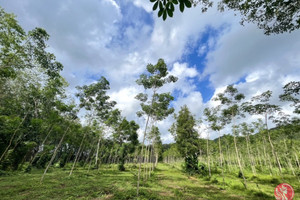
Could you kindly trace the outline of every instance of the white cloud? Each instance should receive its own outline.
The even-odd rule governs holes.
[[[262,31],[257,29],[257,27],[253,25],[249,25],[246,27],[238,26],[234,26],[220,37],[216,45],[216,50],[208,53],[207,60],[207,65],[205,70],[205,74],[210,74],[210,79],[214,86],[218,86],[232,83],[238,81],[241,77],[246,76],[251,73],[265,73],[265,75],[270,76],[270,73],[276,73],[285,75],[292,73],[297,67],[299,72],[300,67],[299,62],[300,52],[299,48],[300,44],[300,36],[299,31],[278,35],[274,35],[268,36],[264,35]],[[255,78],[255,76],[249,77],[248,75],[248,80]]]
[[[97,78],[103,75],[110,81],[111,89],[109,93],[113,99],[117,101],[123,115],[130,119],[135,119],[144,129],[144,121],[136,117],[136,111],[140,109],[138,101],[134,99],[135,95],[144,90],[134,82],[143,71],[148,63],[156,63],[159,58],[164,58],[171,70],[170,74],[178,76],[179,80],[162,88],[159,92],[175,92],[178,98],[172,103],[177,113],[182,105],[187,104],[192,112],[199,118],[204,106],[216,106],[217,102],[210,101],[204,105],[202,98],[203,94],[197,91],[198,83],[196,77],[201,77],[202,81],[207,75],[216,94],[224,90],[226,85],[234,83],[244,78],[245,82],[238,83],[237,87],[249,97],[253,95],[268,89],[274,91],[274,96],[278,96],[282,90],[282,86],[292,80],[300,80],[300,36],[299,31],[278,35],[266,36],[253,25],[240,26],[239,22],[240,18],[230,11],[219,13],[215,7],[202,14],[200,7],[188,9],[183,13],[176,11],[173,18],[169,18],[165,21],[157,17],[157,11],[152,13],[152,3],[144,0],[125,1],[109,0],[95,0],[77,1],[73,0],[61,1],[55,0],[46,2],[31,0],[25,0],[21,1],[13,0],[8,1],[0,0],[2,6],[9,12],[14,12],[22,26],[29,30],[37,26],[45,28],[50,34],[50,49],[65,66],[63,75],[70,84],[69,93],[74,93],[74,86],[91,83]],[[195,47],[200,55],[207,55],[204,72],[200,74],[199,66],[192,66],[188,63],[183,63],[179,61]],[[172,142],[172,137],[167,131],[173,121],[171,116],[164,121],[158,124],[162,133],[163,142]],[[196,47],[196,42],[203,37],[208,28],[213,29],[215,35],[207,39],[206,43]],[[210,138],[217,137],[213,133]],[[275,98],[274,103],[280,103]],[[229,129],[223,132],[229,133]]]
[[[112,100],[116,101],[117,103],[116,107],[120,109],[122,111],[122,115],[128,118],[128,120],[134,120],[137,118],[133,116],[137,111],[139,108],[139,101],[135,99],[135,96],[141,91],[138,91],[136,87],[125,87],[120,90],[115,92],[110,93],[109,96],[110,96]]]

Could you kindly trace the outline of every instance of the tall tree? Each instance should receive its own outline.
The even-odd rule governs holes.
[[[115,141],[118,146],[119,165],[118,167],[120,171],[125,171],[125,167],[124,166],[126,158],[128,155],[134,152],[135,148],[138,144],[138,139],[137,130],[139,129],[139,125],[134,122],[135,121],[130,121],[130,122],[125,119],[123,119],[120,123],[118,127],[116,129],[113,135],[113,137]]]
[[[170,131],[174,136],[178,149],[182,157],[184,158],[185,162],[185,169],[188,174],[198,173],[198,136],[197,132],[194,127],[196,126],[196,122],[193,115],[190,112],[187,106],[186,105],[180,108],[182,109],[179,111],[178,115],[174,115],[175,120],[176,120],[170,129]]]
[[[239,134],[236,130],[236,128],[235,121],[238,116],[243,116],[242,109],[241,111],[240,104],[241,100],[245,98],[244,94],[238,92],[237,88],[236,88],[232,85],[228,85],[224,92],[225,93],[219,93],[216,98],[213,99],[216,101],[220,101],[222,105],[227,107],[222,109],[222,117],[224,121],[224,122],[228,124],[232,122],[233,126],[232,126],[234,141],[236,156],[241,174],[244,180],[244,185],[246,189],[247,187],[247,183],[246,179],[244,175],[242,164],[241,165],[240,153],[237,146],[236,136],[240,135]]]
[[[156,126],[152,126],[151,132],[149,134],[152,141],[152,145],[154,150],[155,158],[155,162],[154,166],[156,167],[158,162],[159,156],[162,152],[162,142],[160,137],[160,133],[158,127]]]
[[[224,126],[224,122],[222,122],[222,121],[218,115],[218,113],[220,110],[220,106],[216,106],[218,107],[210,108],[212,109],[206,108],[204,110],[204,114],[206,117],[206,121],[208,121],[210,126],[211,130],[216,131],[218,132],[219,136],[218,140],[219,142],[219,159],[220,165],[222,172],[223,180],[224,182],[223,161],[223,156],[221,144],[221,130]]]
[[[279,106],[272,104],[269,103],[270,99],[272,95],[272,91],[268,90],[268,91],[262,93],[262,94],[255,96],[251,99],[251,103],[244,103],[243,107],[244,108],[242,109],[251,114],[263,115],[265,119],[265,128],[267,132],[268,136],[268,140],[271,147],[273,156],[276,161],[280,174],[282,173],[282,169],[280,161],[273,143],[271,137],[269,129],[268,124],[269,115],[271,115],[281,110]]]
[[[238,128],[239,128],[239,132],[245,137],[247,150],[248,156],[249,161],[250,161],[252,172],[255,176],[256,174],[255,163],[253,157],[251,149],[251,145],[250,136],[251,135],[253,134],[255,129],[252,126],[252,124],[248,124],[245,122],[244,122],[240,124]]]
[[[152,93],[152,97],[151,95],[148,102],[148,97],[147,93],[140,93],[135,97],[142,102],[141,105],[142,110],[137,112],[138,117],[146,116],[146,123],[144,132],[143,137],[141,155],[139,161],[139,166],[137,188],[137,196],[139,193],[139,188],[141,168],[141,164],[142,160],[141,159],[143,154],[146,135],[150,119],[155,121],[159,121],[165,119],[166,117],[174,112],[174,108],[169,108],[170,102],[175,98],[169,93],[165,93],[159,94],[157,93],[158,89],[162,87],[166,83],[176,82],[178,78],[168,74],[168,70],[166,65],[163,59],[159,59],[156,65],[148,64],[147,67],[147,73],[141,74],[139,79],[135,82],[139,85],[142,85],[146,91],[148,88]]]
[[[79,106],[80,108],[84,108],[87,112],[86,118],[89,123],[93,121],[101,126],[104,126],[106,121],[111,118],[112,108],[115,106],[116,102],[114,101],[109,101],[110,97],[106,94],[107,92],[110,88],[108,80],[104,77],[102,76],[97,82],[89,85],[80,86],[76,86],[79,91],[75,96],[79,97],[80,102]],[[102,136],[100,133],[98,137],[99,137],[97,145],[96,162],[95,161],[96,167],[98,167],[98,156],[101,138]],[[70,175],[72,174],[72,168],[73,170],[75,163],[76,165],[76,159],[71,170]],[[83,136],[82,141],[83,141],[87,133],[86,132]],[[116,112],[117,116],[121,115],[119,111]],[[81,148],[79,148],[78,152],[79,152]]]

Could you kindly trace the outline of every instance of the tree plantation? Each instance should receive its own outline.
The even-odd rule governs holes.
[[[1,7],[0,15],[0,199],[146,199],[274,199],[274,189],[281,183],[289,183],[294,189],[294,199],[300,199],[300,80],[293,80],[284,85],[279,96],[275,96],[270,89],[254,96],[248,96],[239,91],[235,84],[226,86],[225,90],[213,96],[211,103],[196,111],[191,109],[189,105],[183,105],[179,111],[175,109],[174,100],[177,96],[170,88],[179,84],[180,78],[171,73],[164,59],[159,59],[153,64],[148,64],[133,84],[144,92],[134,94],[141,107],[136,112],[136,121],[126,118],[116,102],[109,96],[110,86],[109,80],[103,76],[89,84],[77,86],[74,94],[67,93],[68,83],[61,74],[63,66],[50,51],[48,41],[50,37],[44,28],[36,28],[27,32],[20,26],[15,16],[6,12]],[[165,134],[160,127],[160,123],[172,120],[168,128],[174,143],[163,144],[162,138]],[[185,7],[191,7],[190,1],[179,1],[180,5],[184,3]],[[265,27],[270,32],[282,32],[274,27],[270,30]],[[235,10],[236,6],[227,1],[223,1]],[[284,28],[291,31],[296,28]]]

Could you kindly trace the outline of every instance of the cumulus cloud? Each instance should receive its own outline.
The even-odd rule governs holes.
[[[248,25],[247,27],[238,26],[234,26],[220,37],[216,45],[216,50],[209,52],[207,56],[207,63],[204,74],[210,74],[210,79],[215,87],[226,84],[230,84],[238,81],[241,77],[246,76],[250,79],[255,80],[254,74],[261,74],[265,73],[266,76],[270,76],[274,73],[284,75],[290,74],[294,72],[299,72],[300,68],[299,62],[300,54],[299,46],[300,44],[300,32],[298,31],[288,34],[265,36],[261,30],[258,30],[256,26],[252,25]],[[252,77],[247,76],[252,73]],[[258,77],[263,79],[263,76]]]
[[[136,117],[136,111],[140,109],[138,101],[134,98],[137,93],[143,92],[143,88],[138,86],[135,81],[145,70],[148,63],[156,63],[159,58],[164,58],[169,67],[170,74],[177,76],[179,80],[162,88],[158,92],[172,92],[176,98],[172,105],[178,113],[182,105],[187,104],[194,115],[198,118],[205,106],[216,106],[218,102],[210,101],[203,103],[203,95],[198,89],[202,80],[209,79],[205,83],[213,87],[214,95],[224,90],[227,84],[235,83],[239,90],[249,98],[268,89],[273,91],[274,95],[272,102],[282,104],[286,110],[291,109],[277,99],[278,95],[282,92],[282,86],[292,80],[300,80],[300,36],[299,31],[277,35],[266,36],[255,25],[247,24],[242,27],[239,23],[240,18],[230,11],[221,13],[214,7],[203,14],[200,7],[186,9],[184,13],[176,11],[173,18],[169,18],[165,21],[157,17],[157,12],[152,12],[152,3],[144,0],[95,0],[77,1],[73,0],[61,1],[55,0],[46,2],[31,0],[25,0],[21,1],[13,0],[8,1],[0,0],[1,4],[7,12],[12,12],[16,14],[20,23],[26,30],[30,30],[37,26],[45,28],[51,36],[49,50],[53,52],[64,66],[63,75],[70,84],[67,93],[74,94],[76,85],[89,84],[104,76],[110,81],[111,89],[109,93],[112,99],[118,102],[117,106],[128,119],[137,121],[141,125],[140,140],[144,126],[144,120]],[[172,116],[158,123],[162,136],[163,141],[167,143],[173,141],[168,129],[173,122]],[[195,52],[204,59],[199,63],[191,65],[188,60],[183,63],[182,58],[191,52]],[[213,30],[213,37],[208,37],[204,43],[197,43],[207,35],[207,30]],[[211,138],[217,137],[216,133],[212,133]],[[231,131],[226,128],[226,133]]]

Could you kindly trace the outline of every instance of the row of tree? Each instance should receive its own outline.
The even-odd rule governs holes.
[[[250,101],[243,101],[245,98],[244,94],[238,92],[238,90],[232,85],[227,86],[224,92],[217,94],[213,101],[219,102],[218,106],[204,109],[202,120],[196,121],[194,116],[190,112],[187,106],[182,107],[178,114],[174,116],[176,121],[169,130],[174,135],[178,151],[184,159],[186,171],[190,173],[200,173],[198,157],[202,154],[206,157],[206,166],[211,177],[211,163],[217,165],[221,170],[222,176],[225,168],[224,163],[228,169],[235,163],[239,170],[241,176],[244,180],[245,187],[247,187],[247,182],[244,173],[245,166],[249,166],[254,176],[256,174],[256,169],[266,165],[271,175],[277,170],[281,176],[283,172],[283,166],[295,176],[299,175],[295,169],[300,169],[299,160],[299,149],[292,143],[299,137],[300,123],[299,115],[300,101],[299,97],[300,91],[300,82],[293,81],[285,85],[283,89],[284,93],[279,96],[279,100],[290,102],[290,106],[294,107],[294,115],[290,116],[284,113],[281,107],[270,103],[272,92],[268,91],[256,96],[252,97]],[[212,131],[219,132],[218,145],[211,148],[211,141],[209,141],[209,133]],[[221,138],[221,131],[227,125],[232,125],[232,136],[225,137]],[[253,115],[257,115],[265,118],[251,123],[242,120],[245,116],[249,117]],[[270,119],[277,125],[272,138],[268,124]],[[214,153],[214,160],[211,159],[211,154],[213,150],[216,154],[216,149],[218,149],[218,158]],[[249,137],[255,133],[259,133],[254,141]],[[207,136],[206,145],[199,136]],[[196,130],[197,126],[202,126],[202,133]],[[291,143],[290,149],[286,146]],[[204,157],[200,156],[202,162]],[[276,140],[276,145],[273,141]]]
[[[26,33],[18,23],[14,15],[6,13],[3,9],[0,9],[0,137],[0,170],[14,170],[23,169],[28,172],[34,167],[45,169],[41,181],[51,166],[65,167],[69,162],[70,171],[69,176],[71,176],[78,163],[88,169],[98,169],[102,163],[118,163],[119,170],[124,171],[126,162],[140,163],[139,177],[141,173],[141,164],[144,163],[144,177],[148,177],[161,156],[161,142],[159,130],[154,126],[156,122],[163,119],[174,111],[168,107],[173,97],[168,93],[158,94],[157,89],[167,82],[176,82],[176,78],[172,76],[166,77],[168,73],[166,64],[161,58],[156,65],[147,65],[147,74],[142,74],[137,81],[138,85],[142,85],[147,89],[152,89],[153,93],[148,102],[146,93],[137,95],[137,99],[142,101],[142,110],[137,114],[148,118],[142,145],[139,144],[137,132],[140,126],[134,121],[129,121],[121,115],[121,111],[115,108],[116,102],[111,100],[107,93],[110,88],[109,81],[104,77],[91,84],[77,87],[76,97],[80,100],[76,105],[74,98],[66,94],[65,89],[68,84],[60,74],[63,68],[62,64],[58,62],[53,54],[47,51],[49,35],[44,29],[38,28]],[[78,114],[80,110],[86,115],[80,119]]]

